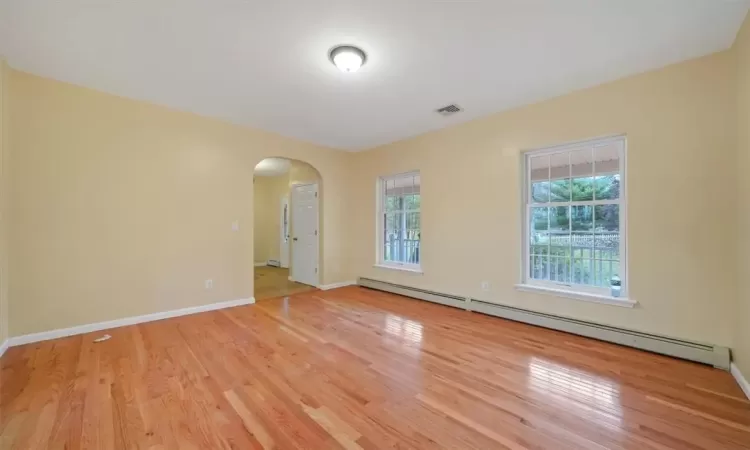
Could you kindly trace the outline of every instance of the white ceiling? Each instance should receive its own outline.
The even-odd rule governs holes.
[[[254,170],[254,175],[259,176],[276,176],[285,174],[289,172],[291,165],[291,161],[284,158],[267,158],[260,161],[256,166]]]
[[[224,119],[335,148],[361,150],[614,79],[728,48],[748,10],[750,0],[476,0],[471,1],[379,0],[0,0],[0,50],[17,69],[125,96]],[[342,43],[358,45],[368,53],[368,63],[356,74],[342,74],[326,59],[329,48]],[[466,110],[447,119],[432,111],[454,101]]]

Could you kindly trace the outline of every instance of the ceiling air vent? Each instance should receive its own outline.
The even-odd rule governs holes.
[[[459,112],[462,111],[462,108],[455,104],[451,104],[440,108],[436,110],[436,112],[444,116],[449,116]]]

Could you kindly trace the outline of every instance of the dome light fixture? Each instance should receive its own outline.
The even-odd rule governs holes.
[[[348,45],[342,45],[334,48],[330,51],[329,56],[332,63],[343,72],[348,73],[356,72],[366,61],[366,54],[360,48]]]

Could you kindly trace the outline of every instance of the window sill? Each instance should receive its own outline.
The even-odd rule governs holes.
[[[373,267],[377,268],[393,270],[409,272],[419,274],[423,274],[423,272],[420,268],[404,266],[391,265],[381,264],[375,264]]]
[[[579,292],[574,292],[561,289],[557,289],[540,286],[525,284],[518,284],[514,287],[520,291],[538,293],[550,295],[584,301],[609,305],[628,308],[632,308],[637,305],[637,301],[627,298],[616,298],[610,296]]]

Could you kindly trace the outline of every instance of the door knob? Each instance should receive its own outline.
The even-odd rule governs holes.
[[[299,238],[295,237],[294,236],[293,241],[298,241],[298,239]]]

